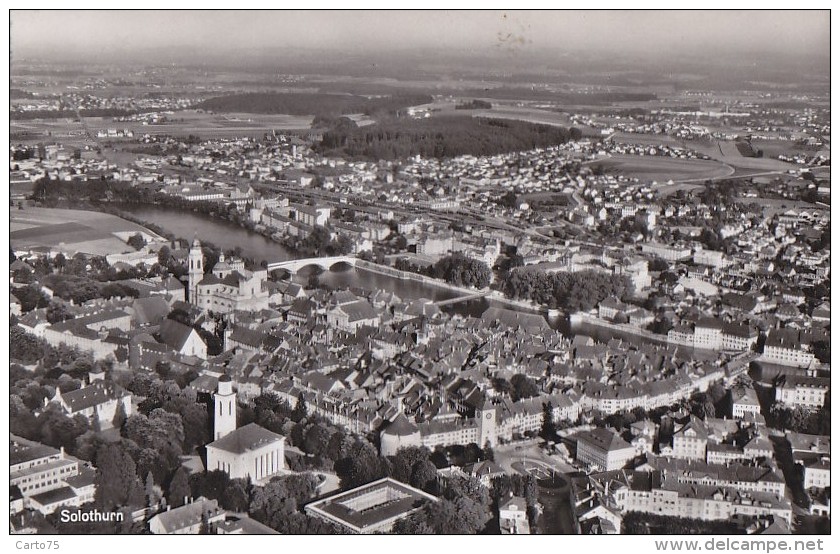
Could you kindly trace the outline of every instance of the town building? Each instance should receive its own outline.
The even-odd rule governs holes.
[[[499,523],[501,534],[530,534],[530,528],[527,516],[527,507],[524,498],[514,496],[499,506]]]
[[[407,418],[404,414],[400,413],[397,417],[384,428],[380,434],[380,451],[383,456],[393,456],[400,448],[409,447],[417,447],[422,446],[422,441],[419,428]]]
[[[113,427],[115,420],[123,420],[131,415],[133,411],[131,394],[112,382],[100,381],[94,381],[90,385],[74,390],[62,393],[57,387],[53,397],[50,402],[55,403],[71,418],[78,415],[85,417],[95,429],[105,430]]]
[[[794,375],[785,375],[781,384],[776,387],[776,401],[791,407],[802,407],[811,410],[822,408],[830,389],[830,378],[813,377]]]
[[[737,396],[732,399],[732,414],[733,418],[744,419],[747,415],[756,416],[761,415],[761,407],[756,392],[753,388],[749,387],[744,390],[743,394]]]
[[[217,500],[213,499],[209,500],[204,497],[200,497],[194,501],[176,508],[170,508],[153,516],[149,521],[149,529],[152,534],[161,535],[199,534],[204,525],[209,533],[225,520],[226,512],[219,507]]]
[[[304,509],[308,515],[320,518],[337,525],[352,533],[361,534],[388,533],[396,522],[409,516],[421,509],[424,502],[437,502],[438,498],[425,492],[390,478],[384,478],[350,490],[307,504]]]
[[[816,362],[807,342],[803,342],[803,335],[795,329],[773,329],[768,332],[763,351],[763,358],[766,362],[805,368],[812,366]]]
[[[708,436],[702,422],[693,415],[686,424],[674,432],[672,443],[672,456],[678,458],[704,460],[706,459],[706,451],[708,440]]]
[[[57,449],[14,435],[10,433],[10,486],[20,492],[20,498],[17,504],[21,510],[29,508],[46,515],[62,507],[77,507],[93,501],[96,488],[94,480],[95,472],[91,467],[87,467],[79,460],[66,454],[63,448]],[[12,513],[17,513],[13,508]]]
[[[584,431],[577,434],[577,450],[576,459],[581,463],[589,467],[609,471],[622,468],[636,456],[635,448],[609,429],[601,428],[596,428],[589,431]]]

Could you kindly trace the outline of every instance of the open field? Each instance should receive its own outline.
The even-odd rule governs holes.
[[[185,110],[169,115],[172,121],[164,124],[153,124],[145,125],[139,121],[115,121],[109,117],[87,117],[83,120],[92,133],[105,129],[128,129],[134,132],[136,138],[146,134],[184,136],[191,134],[204,137],[247,136],[261,136],[269,130],[303,130],[311,128],[312,117],[277,114],[268,115],[258,114],[218,114],[200,113],[194,110]],[[71,119],[14,121],[10,123],[10,135],[12,142],[42,141],[46,139],[61,139],[66,143],[87,144],[94,145],[93,141],[87,138],[82,124]]]
[[[235,113],[219,114],[203,113],[193,110],[184,110],[168,116],[171,121],[164,124],[153,124],[145,125],[141,122],[116,122],[108,118],[85,118],[86,122],[92,131],[109,128],[130,129],[138,136],[145,134],[155,135],[166,134],[179,136],[191,134],[201,136],[237,136],[257,134],[261,135],[272,129],[302,130],[311,128],[312,116],[296,116],[280,114],[243,114]]]
[[[614,141],[620,143],[624,143],[644,145],[665,145],[674,147],[678,147],[682,146],[681,142],[674,138],[668,135],[635,133],[617,132],[612,135]]]
[[[443,100],[417,106],[413,108],[424,110],[431,110],[434,117],[441,116],[457,115],[500,119],[506,119],[554,126],[569,127],[573,126],[567,114],[556,111],[530,106],[518,106],[502,103],[495,99],[479,97],[475,98],[459,98],[455,100]],[[490,102],[493,107],[489,109],[455,109],[458,104],[466,103],[474,99]]]
[[[759,149],[763,151],[765,158],[773,158],[779,155],[795,155],[802,154],[809,157],[817,155],[822,150],[817,147],[810,147],[798,145],[789,140],[776,140],[754,139],[750,142],[755,149]]]
[[[775,171],[785,171],[796,168],[796,166],[779,160],[767,158],[755,158],[743,157],[739,151],[734,141],[687,141],[684,146],[698,152],[703,153],[716,160],[718,160],[734,167],[752,170]]]
[[[28,249],[36,247],[57,248],[68,254],[79,252],[97,255],[106,255],[116,253],[135,251],[117,236],[121,233],[150,233],[147,229],[112,215],[89,211],[28,207],[22,210],[12,209],[10,213],[10,234],[11,246],[16,249]]]
[[[562,113],[549,111],[537,108],[508,106],[494,106],[489,110],[484,109],[474,110],[457,110],[463,113],[470,113],[475,117],[489,117],[497,119],[510,119],[540,124],[567,127],[573,126],[570,121],[567,115]]]
[[[27,143],[44,141],[49,139],[60,140],[68,146],[73,145],[79,146],[95,144],[86,136],[84,128],[80,123],[71,119],[52,119],[44,120],[10,121],[9,125],[10,143]]]
[[[600,167],[606,172],[637,178],[642,181],[654,181],[661,183],[671,180],[676,181],[725,177],[733,173],[733,168],[721,162],[706,160],[677,159],[666,157],[623,155],[616,155],[587,163],[593,167]]]
[[[827,209],[816,204],[812,204],[807,202],[787,199],[759,198],[739,198],[735,201],[745,205],[756,204],[761,205],[766,214],[775,214],[782,213],[790,209],[803,210],[820,210]]]
[[[826,179],[830,180],[831,174],[831,170],[830,166],[826,166],[822,167],[812,168],[811,171],[818,179]]]

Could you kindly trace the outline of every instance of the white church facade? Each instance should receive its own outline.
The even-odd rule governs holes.
[[[224,470],[232,479],[241,478],[249,478],[256,483],[263,482],[283,472],[285,468],[285,437],[270,431],[254,423],[238,428],[236,422],[236,397],[229,377],[223,375],[219,380],[218,390],[214,397],[214,441],[207,445],[207,471]]]

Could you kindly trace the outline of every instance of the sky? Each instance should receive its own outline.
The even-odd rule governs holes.
[[[56,11],[12,10],[10,32],[12,55],[41,57],[68,52],[109,54],[116,57],[141,51],[184,47],[210,55],[218,51],[260,48],[332,49],[349,52],[409,50],[415,48],[444,48],[462,52],[491,52],[495,49],[567,51],[581,49],[614,50],[642,53],[723,51],[727,49],[774,53],[829,55],[829,11],[442,11],[157,11]]]

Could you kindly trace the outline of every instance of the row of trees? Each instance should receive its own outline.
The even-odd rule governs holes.
[[[593,271],[547,273],[539,270],[525,267],[518,267],[511,270],[501,285],[502,290],[509,298],[526,299],[551,308],[562,308],[572,311],[592,309],[607,297],[614,296],[620,298],[632,288],[628,277]]]

